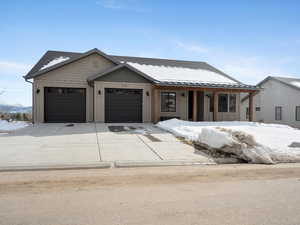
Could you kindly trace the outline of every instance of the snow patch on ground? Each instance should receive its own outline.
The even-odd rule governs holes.
[[[5,120],[0,120],[0,132],[4,132],[11,131],[23,128],[29,125],[27,122],[21,121],[15,121],[9,122]]]
[[[300,140],[300,130],[285,125],[235,121],[231,122],[192,122],[175,119],[159,122],[157,126],[172,133],[177,136],[182,137],[190,141],[195,142],[208,149],[216,149],[223,152],[232,153],[242,159],[252,163],[264,163],[293,162],[300,162],[300,147],[291,147],[294,143],[298,143]]]
[[[65,61],[70,59],[70,57],[61,56],[52,60],[48,63],[44,65],[39,69],[42,70],[43,70],[47,68],[57,64]]]

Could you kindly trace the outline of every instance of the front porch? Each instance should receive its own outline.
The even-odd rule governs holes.
[[[153,93],[152,108],[153,122],[158,122],[158,121],[170,118],[179,118],[183,120],[196,121],[240,121],[240,93],[249,93],[249,121],[253,121],[253,95],[257,90],[248,89],[212,88],[185,87],[175,86],[155,86],[152,92]]]

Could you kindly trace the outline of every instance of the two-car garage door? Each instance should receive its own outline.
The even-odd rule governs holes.
[[[45,93],[44,99],[45,101],[44,109],[45,117],[45,122],[86,122],[86,89],[82,88],[69,88],[49,87],[45,87],[44,93]],[[105,122],[109,123],[120,122],[142,122],[142,99],[143,93],[141,89],[130,89],[110,88],[106,88],[105,91]]]

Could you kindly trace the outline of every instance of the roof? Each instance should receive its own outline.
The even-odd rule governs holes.
[[[33,69],[28,72],[24,77],[26,79],[30,79],[41,75],[45,73],[65,65],[81,59],[88,56],[92,54],[98,54],[111,61],[117,65],[121,63],[120,62],[110,56],[99,50],[95,48],[88,51],[84,53],[66,52],[60,51],[47,51],[43,56],[33,68]],[[57,64],[54,64],[50,66],[44,67],[46,65],[51,64],[51,60],[52,61],[56,60],[61,57],[68,58],[67,60],[60,61],[59,60]],[[45,68],[44,70],[43,67]]]
[[[26,79],[30,79],[72,62],[80,59],[92,53],[97,53],[116,63],[116,67],[103,71],[99,71],[99,73],[88,78],[89,83],[99,77],[116,70],[124,67],[125,66],[129,69],[141,75],[145,78],[158,85],[171,86],[216,87],[231,88],[256,89],[256,86],[246,85],[240,82],[214,67],[205,62],[177,60],[154,58],[149,58],[125,56],[108,55],[97,49],[93,49],[85,53],[54,51],[48,51],[43,56],[27,75],[23,77]]]
[[[223,83],[228,83],[235,84],[240,82],[205,62],[197,61],[190,61],[178,60],[155,58],[134,57],[128,56],[111,56],[115,58],[122,62],[125,62],[130,65],[151,76],[157,80],[162,81],[166,81],[195,82],[197,83],[202,82]]]
[[[268,81],[270,80],[274,80],[279,82],[292,88],[296,89],[300,91],[300,78],[287,77],[269,76],[263,80],[259,82],[256,86],[260,87],[261,89],[261,85],[262,85]],[[241,102],[243,102],[248,99],[249,95],[247,95],[243,98],[242,98]]]
[[[91,82],[97,79],[98,78],[113,72],[118,70],[122,68],[126,68],[137,73],[146,79],[150,81],[156,83],[154,82],[158,82],[157,81],[140,71],[134,68],[127,64],[123,63],[111,68],[110,68],[106,70],[96,74],[89,77],[87,78],[88,82]]]
[[[300,78],[284,77],[271,77],[271,78],[287,85],[293,88],[300,90]]]

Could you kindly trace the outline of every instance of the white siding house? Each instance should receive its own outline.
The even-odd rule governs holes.
[[[295,78],[277,77],[273,77],[269,76],[257,85],[263,89],[254,96],[254,109],[253,120],[259,122],[273,123],[277,123],[289,125],[295,127],[300,128],[300,79]],[[244,97],[241,97],[241,120],[247,120],[247,109],[249,100],[248,95],[244,95]]]

